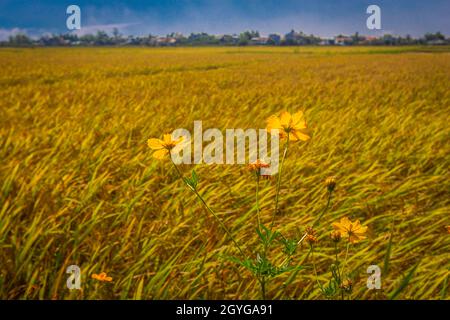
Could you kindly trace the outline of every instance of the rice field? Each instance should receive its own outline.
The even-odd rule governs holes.
[[[181,127],[192,131],[194,120],[202,120],[205,128],[265,128],[267,118],[282,111],[304,111],[311,139],[291,144],[283,169],[275,227],[283,235],[297,240],[322,211],[327,201],[326,177],[335,176],[336,185],[330,205],[317,228],[314,256],[303,242],[292,256],[292,265],[304,268],[276,276],[266,287],[266,299],[325,299],[320,286],[328,283],[336,251],[330,236],[333,224],[345,216],[368,227],[365,239],[349,247],[346,267],[353,286],[345,299],[449,299],[450,207],[450,52],[449,48],[392,47],[316,48],[308,47],[220,48],[70,48],[0,49],[0,299],[260,299],[260,286],[252,273],[228,258],[239,254],[228,235],[178,177],[169,161],[154,159],[146,141]],[[180,171],[187,177],[194,168],[199,178],[197,190],[215,212],[248,257],[256,259],[258,248],[254,178],[245,165],[198,165],[180,165]],[[272,219],[277,177],[260,181],[259,200],[261,223],[268,225]],[[381,270],[381,290],[367,289],[368,266],[377,264]],[[81,288],[69,290],[66,285],[69,265],[80,266]],[[270,253],[275,262],[283,258],[282,246],[274,244]],[[345,243],[338,243],[338,259],[344,260]],[[104,271],[110,279],[97,276]]]

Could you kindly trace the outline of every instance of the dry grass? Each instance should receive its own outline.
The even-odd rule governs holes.
[[[313,135],[311,141],[293,146],[286,162],[280,201],[282,213],[275,226],[285,234],[295,236],[302,232],[324,206],[326,195],[323,182],[327,176],[336,175],[338,183],[331,210],[323,219],[319,228],[318,269],[320,281],[329,279],[329,265],[333,258],[333,246],[329,238],[331,223],[343,216],[359,219],[369,227],[368,240],[351,248],[348,264],[356,280],[352,299],[385,299],[401,286],[402,279],[419,262],[411,281],[397,297],[407,299],[448,299],[449,254],[450,236],[444,228],[450,224],[449,126],[450,100],[450,56],[447,48],[434,52],[420,48],[215,48],[209,49],[81,48],[77,49],[1,49],[0,57],[0,299],[106,299],[110,298],[165,299],[259,299],[259,288],[252,275],[223,257],[237,252],[218,224],[208,216],[190,192],[185,189],[168,162],[154,161],[146,145],[147,138],[178,128],[192,129],[194,120],[203,120],[204,126],[222,128],[265,128],[265,118],[281,110],[304,110]],[[195,169],[200,177],[199,189],[248,253],[256,250],[255,225],[254,181],[242,166],[199,165]],[[276,279],[268,289],[268,297],[278,299],[318,299],[322,296],[311,271],[302,269],[286,287],[287,275]],[[272,214],[275,180],[264,182],[261,191],[262,219],[268,224]],[[366,269],[371,263],[387,269],[382,275],[382,291],[374,292],[366,289]],[[66,267],[72,264],[80,265],[82,272],[82,291],[66,289]],[[102,270],[113,277],[113,283],[101,283],[89,278]],[[294,256],[297,263],[305,258],[308,250],[305,246]],[[391,234],[392,242],[389,258],[385,259]],[[186,173],[193,167],[183,166]]]

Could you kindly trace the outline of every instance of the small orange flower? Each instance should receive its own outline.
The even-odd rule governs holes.
[[[267,119],[267,131],[271,131],[273,129],[279,129],[280,138],[284,139],[288,137],[290,141],[297,141],[299,140],[306,141],[310,139],[310,136],[307,132],[307,127],[303,112],[300,111],[292,115],[289,112],[285,111],[278,116],[274,115]]]
[[[450,235],[450,226],[446,226],[447,231]]]
[[[307,242],[311,245],[312,245],[318,242],[318,240],[316,236],[309,234],[308,234],[306,238]]]
[[[367,230],[368,226],[362,226],[359,220],[354,221],[356,222],[351,222],[347,217],[343,217],[340,221],[332,224],[333,228],[340,233],[342,237],[347,238],[350,243],[356,243],[366,238],[364,235]]]
[[[147,143],[150,148],[156,151],[153,153],[153,157],[160,160],[164,159],[175,147],[183,141],[183,136],[176,140],[173,140],[171,134],[164,134],[162,139],[158,139],[154,138],[148,139]]]
[[[317,234],[316,230],[315,230],[311,227],[307,227],[306,230],[306,235],[307,233],[306,239],[309,244],[312,245],[318,242],[318,239],[316,235]]]
[[[264,162],[259,159],[256,160],[256,161],[248,165],[248,169],[253,172],[255,172],[257,176],[268,177],[270,177],[270,175],[265,174],[261,174],[261,169],[264,168],[269,168],[270,166],[270,165]]]
[[[102,282],[110,282],[112,281],[112,277],[106,276],[108,275],[104,272],[103,272],[99,274],[92,274],[92,278]]]

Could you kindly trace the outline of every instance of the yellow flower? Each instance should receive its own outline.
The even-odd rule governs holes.
[[[366,238],[364,235],[367,230],[368,226],[362,226],[359,220],[354,221],[356,222],[351,222],[347,217],[343,217],[340,221],[332,224],[333,228],[340,233],[342,237],[347,238],[350,243],[356,243]]]
[[[311,138],[307,132],[307,128],[303,113],[304,112],[300,111],[292,115],[289,112],[285,111],[278,116],[274,115],[267,119],[267,131],[271,131],[273,129],[278,129],[281,138],[283,139],[289,136],[289,140],[294,141],[303,140],[301,141],[306,141]]]
[[[171,150],[177,146],[177,145],[183,141],[183,137],[178,138],[180,139],[174,140],[172,139],[171,134],[164,134],[162,139],[163,140],[154,138],[148,139],[147,143],[150,148],[156,151],[153,153],[153,157],[160,160],[165,158],[166,156],[170,154]]]
[[[103,272],[99,274],[92,274],[92,278],[97,280],[99,281],[106,282],[110,282],[112,281],[112,277],[106,276],[108,275],[104,272]]]

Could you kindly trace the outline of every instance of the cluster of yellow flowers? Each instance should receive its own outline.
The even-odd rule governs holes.
[[[279,130],[280,139],[287,139],[290,141],[306,141],[310,139],[310,136],[307,131],[307,127],[303,112],[298,112],[291,115],[289,112],[285,111],[278,116],[274,115],[267,119],[267,131],[271,131],[273,128]],[[153,157],[160,160],[164,159],[176,146],[183,142],[183,137],[176,140],[172,139],[171,133],[164,134],[162,139],[152,138],[148,139],[147,144],[150,149],[154,150]],[[259,169],[265,164],[259,160],[259,164],[254,164],[253,169]]]
[[[311,137],[309,134],[303,112],[299,112],[291,114],[285,110],[278,115],[273,115],[268,118],[266,130],[270,132],[275,129],[278,130],[280,139],[285,140],[284,153],[278,173],[277,187],[275,201],[275,208],[270,229],[267,229],[270,233],[273,226],[275,216],[278,211],[278,202],[283,163],[286,157],[290,141],[308,141]],[[352,221],[346,217],[342,217],[339,222],[332,223],[333,230],[330,237],[337,247],[337,243],[342,239],[347,239],[347,251],[344,264],[346,264],[349,245],[357,243],[366,238],[367,226],[362,226],[359,220]],[[163,159],[167,156],[182,142],[182,138],[173,140],[170,134],[164,134],[162,139],[150,139],[146,142],[150,148],[154,150],[153,157],[157,159]],[[328,191],[328,201],[326,207],[319,216],[313,225],[306,228],[305,233],[297,245],[304,240],[310,245],[312,251],[318,241],[318,237],[317,232],[314,228],[319,222],[322,216],[329,207],[332,194],[336,186],[336,179],[334,176],[326,179],[325,184]],[[248,165],[248,169],[252,172],[256,174],[256,200],[258,224],[259,231],[261,227],[259,203],[258,201],[259,183],[259,177],[271,177],[264,174],[262,169],[270,167],[270,165],[261,159],[257,159],[256,161]],[[184,178],[175,164],[175,168],[182,179],[198,197],[209,212],[217,219],[217,215],[206,203],[196,189],[197,176],[194,171],[192,180]],[[351,294],[353,283],[351,279],[346,278],[341,279],[339,275],[339,278],[335,280],[342,291]],[[245,258],[245,255],[231,233],[219,219],[222,226],[241,253]],[[260,280],[263,299],[265,294],[266,277],[264,275]],[[108,281],[105,274],[102,273],[95,278],[102,281]],[[263,252],[267,252],[268,246],[266,242]],[[344,267],[341,271],[345,277]]]
[[[273,115],[268,118],[266,128],[269,132],[274,129],[278,130],[281,139],[286,139],[289,141],[306,141],[310,139],[306,122],[302,110],[293,114],[283,110],[279,115]],[[347,217],[343,217],[339,222],[333,223],[334,230],[331,236],[334,241],[338,241],[342,238],[346,238],[351,243],[356,243],[366,238],[364,237],[367,227],[361,225],[359,220],[352,222]],[[154,138],[148,139],[147,143],[150,149],[154,150],[153,157],[160,160],[164,159],[173,149],[183,141],[183,137],[176,140],[172,139],[171,134],[164,134],[162,139],[158,139]],[[261,169],[269,167],[270,165],[259,159],[248,165],[250,170],[260,175]],[[329,191],[332,192],[336,185],[336,177],[328,177],[325,183]],[[312,229],[307,234],[307,238],[308,242],[316,242],[317,238],[315,233]]]

